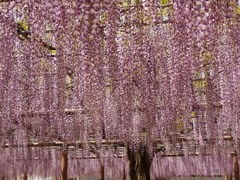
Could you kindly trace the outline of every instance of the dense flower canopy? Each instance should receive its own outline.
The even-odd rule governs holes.
[[[239,6],[235,0],[176,0],[170,1],[149,0],[135,1],[113,0],[45,0],[13,0],[0,3],[0,145],[0,154],[3,165],[7,162],[15,166],[15,170],[1,169],[0,173],[13,176],[26,172],[37,173],[46,176],[59,173],[55,162],[60,161],[58,147],[45,147],[44,144],[58,142],[67,143],[80,143],[82,147],[73,146],[71,153],[73,159],[71,164],[72,174],[85,163],[90,162],[89,167],[95,166],[95,159],[87,162],[84,158],[91,156],[93,150],[90,141],[96,141],[94,151],[100,159],[100,163],[105,163],[104,159],[111,155],[124,156],[118,161],[112,160],[111,163],[117,163],[122,172],[125,161],[125,154],[117,148],[113,150],[102,145],[103,141],[114,142],[119,145],[128,143],[132,149],[138,149],[142,143],[149,147],[149,153],[166,163],[171,163],[173,158],[161,160],[167,154],[180,154],[185,156],[179,159],[189,168],[195,159],[187,157],[198,153],[200,161],[209,162],[203,155],[227,155],[220,159],[216,158],[216,164],[225,163],[226,167],[231,163],[228,157],[233,151],[239,152],[240,121],[240,26],[239,22],[240,16]],[[166,176],[177,175],[190,175],[185,170],[175,171],[170,174],[156,169],[159,159],[154,159],[153,174],[161,173]],[[202,174],[229,173],[233,169],[217,166],[222,170],[210,172],[202,170]],[[26,148],[31,143],[42,143],[43,147]],[[43,170],[47,162],[52,168]],[[24,162],[29,162],[29,167],[23,166]],[[40,159],[36,165],[34,159]],[[31,164],[36,170],[30,170]],[[205,169],[212,163],[206,163]]]

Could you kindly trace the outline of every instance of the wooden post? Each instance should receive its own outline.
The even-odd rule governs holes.
[[[236,152],[233,157],[234,163],[234,170],[235,180],[240,180],[239,177],[239,171],[238,158]]]
[[[27,180],[28,178],[27,174],[25,173],[24,175],[20,177],[20,180]]]
[[[28,177],[26,173],[25,173],[23,177],[24,180],[28,180]]]
[[[68,161],[68,151],[67,147],[63,147],[62,152],[61,167],[61,180],[67,180],[67,175]]]
[[[126,180],[126,177],[125,168],[123,168],[123,180]]]
[[[232,180],[232,175],[225,175],[225,176],[224,180]]]
[[[104,180],[104,165],[101,165],[100,168],[100,180]]]

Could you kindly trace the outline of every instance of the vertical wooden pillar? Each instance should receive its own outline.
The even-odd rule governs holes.
[[[100,168],[100,180],[104,180],[104,165],[101,165]]]
[[[67,147],[63,147],[62,152],[61,167],[61,180],[67,180],[67,175],[68,161],[68,151]]]
[[[234,170],[235,180],[240,180],[239,177],[239,171],[238,158],[236,152],[233,157],[234,165]]]
[[[125,168],[123,168],[123,180],[126,180],[126,177]]]
[[[26,173],[25,173],[23,177],[24,180],[28,180],[28,177]]]
[[[225,175],[225,176],[224,180],[232,180],[232,175]]]
[[[27,180],[28,178],[27,174],[26,173],[20,177],[20,180]]]

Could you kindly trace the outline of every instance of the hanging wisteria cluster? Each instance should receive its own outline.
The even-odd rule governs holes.
[[[59,176],[60,149],[49,145],[60,142],[64,145],[71,144],[74,148],[70,152],[70,174],[74,175],[85,174],[101,165],[110,168],[107,172],[109,176],[120,176],[124,171],[128,172],[126,152],[121,152],[117,146],[129,146],[132,151],[145,147],[152,158],[152,175],[157,177],[184,176],[194,174],[198,175],[231,174],[233,168],[228,166],[233,162],[228,158],[233,152],[239,154],[240,121],[240,15],[239,6],[235,0],[176,0],[170,1],[149,0],[135,1],[113,0],[12,0],[7,2],[1,1],[0,6],[0,146],[1,166],[0,175],[14,177],[25,173],[46,176]],[[115,152],[102,145],[105,141],[116,145]],[[175,167],[171,172],[166,171],[166,165]],[[35,143],[40,143],[42,147],[27,147]],[[180,155],[184,157],[164,157],[170,154]],[[183,163],[185,168],[179,169],[178,163]],[[216,161],[208,162],[212,155]],[[217,167],[210,172],[209,166]],[[200,158],[189,157],[194,154]],[[90,161],[85,159],[94,156]]]

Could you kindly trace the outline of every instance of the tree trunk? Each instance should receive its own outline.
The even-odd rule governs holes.
[[[133,180],[150,180],[150,168],[152,160],[151,160],[147,145],[140,145],[139,149],[135,150],[131,150],[129,146],[127,146],[127,152],[129,163],[129,171],[130,179]]]

